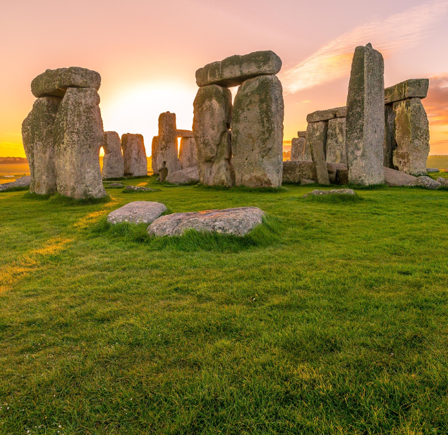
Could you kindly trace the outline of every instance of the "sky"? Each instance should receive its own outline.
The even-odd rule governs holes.
[[[143,133],[149,156],[152,137],[157,134],[158,115],[163,111],[176,112],[178,129],[192,129],[193,103],[196,92],[195,71],[206,64],[236,54],[244,54],[260,50],[274,50],[284,62],[279,77],[283,85],[285,104],[284,140],[289,141],[301,130],[306,130],[306,115],[314,111],[345,105],[352,57],[356,46],[370,43],[383,54],[385,61],[385,83],[386,87],[410,78],[430,78],[430,90],[424,102],[430,121],[432,155],[448,154],[448,0],[313,0],[127,0],[79,0],[75,3],[64,0],[0,0],[0,58],[2,63],[0,86],[0,156],[24,156],[21,138],[21,124],[31,109],[35,99],[30,90],[30,84],[33,78],[47,69],[72,66],[80,66],[98,71],[103,76],[100,91],[104,129],[125,133]]]

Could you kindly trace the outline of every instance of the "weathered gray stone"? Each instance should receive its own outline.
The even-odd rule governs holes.
[[[151,167],[153,174],[158,174],[158,170],[159,166],[158,164],[159,144],[159,136],[154,136],[152,141],[151,152]]]
[[[307,185],[316,184],[317,182],[313,180],[303,179],[300,181],[301,186],[302,185]]]
[[[181,185],[184,184],[188,184],[199,183],[199,172],[197,167],[191,167],[189,168],[183,169],[167,176],[165,181],[166,181],[172,184],[177,184]]]
[[[12,190],[19,189],[17,188],[23,189],[30,186],[31,182],[31,176],[25,176],[20,178],[19,178],[13,182],[0,184],[0,192],[6,192]]]
[[[104,139],[103,146],[104,152],[102,174],[103,179],[114,178],[120,178],[124,176],[124,161],[122,153],[120,137],[119,137],[118,133],[111,131],[104,133]]]
[[[229,87],[240,85],[245,81],[251,78],[262,75],[275,75],[280,71],[282,64],[281,60],[273,51],[258,51],[243,56],[237,55],[232,56],[220,61],[209,64],[196,71],[196,82],[199,87],[214,84]]]
[[[307,141],[310,147],[313,161],[316,168],[317,178],[318,183],[324,185],[330,185],[325,156],[325,148],[327,137],[328,122],[317,122],[315,123],[309,123],[307,131]]]
[[[182,169],[185,169],[198,166],[197,150],[195,138],[183,137],[180,142],[179,160],[181,164]]]
[[[55,164],[54,126],[57,113],[62,99],[57,97],[43,97],[37,99],[34,103],[32,110],[22,124],[22,135],[23,143],[30,169],[31,179],[30,192],[41,195],[54,194],[57,190]]]
[[[158,168],[156,173],[160,173],[161,168],[166,168],[169,174],[176,172],[182,168],[178,158],[178,145],[177,138],[176,117],[175,113],[166,112],[159,115],[159,143],[157,161]]]
[[[304,160],[305,152],[306,140],[303,136],[298,138],[293,138],[291,142],[291,161],[299,161]]]
[[[146,150],[144,144],[144,139],[142,135],[138,134],[129,134],[123,134],[121,140],[123,152],[124,164],[124,174],[135,177],[147,176],[147,163]]]
[[[125,186],[124,184],[120,183],[116,182],[118,183],[110,183],[105,185],[106,190],[108,188],[124,188]]]
[[[256,207],[242,207],[220,210],[209,210],[197,212],[183,213],[178,213],[160,217],[151,224],[148,228],[148,234],[158,236],[179,236],[188,230],[195,230],[199,232],[207,232],[244,236],[256,227],[262,223],[264,212],[260,209]]]
[[[385,89],[385,104],[389,104],[411,98],[417,98],[421,99],[426,98],[428,92],[429,86],[429,79],[410,79]]]
[[[251,187],[280,187],[282,182],[283,130],[284,106],[281,82],[277,77],[272,75],[265,75],[245,81],[240,87],[234,101],[234,106],[231,126],[232,134],[233,163],[235,171],[235,184]]]
[[[333,163],[337,164],[342,163],[346,164],[346,118],[336,118],[328,121],[328,126],[326,146],[326,161],[329,163]]]
[[[437,180],[438,183],[440,183],[441,187],[448,187],[448,178],[438,177]]]
[[[346,133],[347,159],[350,183],[362,185],[372,185],[384,183],[383,163],[383,146],[385,134],[384,107],[384,61],[382,55],[369,44],[365,47],[361,46],[356,48],[352,64],[347,103],[347,116]]]
[[[307,197],[311,196],[332,195],[356,195],[356,193],[351,189],[336,189],[334,190],[329,190],[325,191],[321,190],[315,190],[303,196],[304,198]]]
[[[93,88],[98,91],[101,84],[101,77],[99,73],[85,68],[75,67],[70,67],[68,68],[61,68],[53,70],[48,69],[43,73],[37,76],[31,83],[31,90],[34,96],[38,97],[49,96],[54,96],[63,97],[68,87],[81,88]]]
[[[392,187],[399,186],[412,186],[416,184],[417,178],[413,176],[390,168],[384,167],[384,176],[385,184]]]
[[[176,136],[178,137],[185,138],[194,138],[194,132],[189,130],[177,130],[176,132]]]
[[[282,182],[285,183],[295,183],[293,184],[301,183],[302,180],[307,179],[317,181],[317,176],[315,167],[313,161],[283,161]]]
[[[159,190],[155,189],[154,189],[141,186],[135,186],[129,185],[124,189],[125,191],[125,193],[134,192],[155,192]]]
[[[324,110],[319,110],[307,115],[307,122],[310,123],[326,121],[336,118],[345,118],[347,114],[347,106],[342,106],[344,107],[340,107]]]
[[[298,131],[297,134],[299,138],[306,138],[306,131]]]
[[[230,125],[232,109],[232,98],[230,90],[217,85],[212,85],[199,88],[194,103],[194,116],[193,127],[197,148],[198,167],[200,179],[200,183],[204,185],[212,185],[233,186],[234,182],[234,176],[233,167],[231,163],[231,147],[229,125]]]
[[[434,180],[430,177],[426,176],[419,176],[421,177],[416,177],[416,181],[414,185],[424,187],[431,190],[435,190],[442,186],[442,185],[439,181]]]
[[[116,224],[125,222],[138,224],[142,223],[149,224],[151,223],[164,213],[167,209],[165,205],[157,202],[145,201],[136,201],[127,204],[124,206],[110,213],[107,218],[107,222],[111,224]]]
[[[389,168],[394,169],[393,158],[393,153],[397,146],[395,139],[395,112],[393,109],[393,104],[386,104],[385,107],[385,135],[383,147],[383,166]]]
[[[430,149],[429,138],[429,124],[426,112],[420,99],[414,98],[394,103],[393,108],[395,115],[395,139],[397,147],[393,152],[393,163],[396,168],[401,171],[414,176],[426,175],[426,164]]]
[[[102,181],[99,159],[99,151],[104,139],[103,127],[99,105],[100,97],[94,88],[69,88],[66,93],[59,107],[54,126],[54,136],[57,190],[59,194],[77,199],[92,198],[98,198],[106,196]]]
[[[429,173],[435,173],[439,172],[439,169],[437,168],[426,168],[426,172]]]

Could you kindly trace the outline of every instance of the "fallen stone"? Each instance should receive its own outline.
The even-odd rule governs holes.
[[[34,102],[32,110],[22,124],[22,135],[23,143],[30,169],[31,179],[30,192],[40,195],[54,194],[57,190],[55,160],[54,126],[56,118],[62,99],[57,97],[43,97],[38,99]]]
[[[211,85],[199,88],[198,92],[194,101],[194,115],[193,128],[197,149],[197,154],[200,183],[204,185],[219,185],[230,187],[234,185],[234,173],[231,158],[232,153],[229,126],[231,121],[232,105],[232,98],[230,90],[217,85]]]
[[[122,153],[120,137],[116,132],[109,131],[104,133],[104,140],[103,144],[104,154],[103,160],[102,175],[103,179],[114,178],[122,178],[124,175],[124,161]]]
[[[301,185],[307,185],[316,184],[316,181],[312,180],[304,179],[303,178],[300,182]]]
[[[191,230],[195,230],[199,232],[207,232],[243,236],[262,223],[264,212],[260,209],[256,207],[243,207],[220,210],[209,210],[197,212],[181,213],[177,213],[161,217],[154,221],[148,228],[148,233],[159,237],[166,236],[180,236],[186,231]]]
[[[106,196],[106,192],[103,186],[99,158],[99,151],[104,139],[103,127],[99,105],[100,98],[96,90],[92,88],[69,88],[66,93],[60,105],[54,124],[55,164],[57,185],[57,190],[60,195],[77,199],[98,198]]]
[[[373,185],[384,183],[383,160],[383,146],[385,133],[384,94],[384,61],[382,55],[369,44],[365,46],[361,46],[356,48],[352,64],[347,103],[346,137],[347,157],[350,184]]]
[[[429,79],[410,79],[385,89],[385,104],[389,104],[407,99],[413,98],[417,98],[421,99],[426,98],[428,92],[429,86]]]
[[[177,130],[176,132],[176,136],[178,137],[185,138],[194,138],[194,132],[189,130]]]
[[[199,87],[215,84],[226,87],[238,86],[248,79],[262,75],[275,75],[280,71],[282,64],[281,60],[273,51],[258,51],[243,56],[237,55],[232,56],[220,61],[209,64],[196,71],[196,82]]]
[[[427,168],[426,171],[428,173],[435,173],[439,172],[439,169],[437,168]]]
[[[124,206],[110,213],[107,218],[107,222],[111,224],[116,224],[125,222],[138,224],[142,223],[149,224],[151,223],[167,210],[165,205],[157,202],[145,201],[136,201],[127,204]]]
[[[307,141],[310,147],[313,161],[316,169],[317,179],[318,183],[324,185],[329,185],[330,183],[325,156],[325,148],[327,137],[327,132],[328,122],[317,122],[315,123],[309,123],[307,131]]]
[[[416,178],[415,186],[419,186],[424,187],[431,190],[435,190],[442,186],[442,185],[439,181],[434,180],[430,177],[426,176],[422,176]]]
[[[346,118],[336,118],[328,121],[328,125],[326,145],[326,161],[329,163],[333,163],[337,164],[341,163],[346,164]]]
[[[327,191],[321,190],[315,190],[303,196],[304,198],[307,197],[311,196],[332,195],[356,195],[356,193],[351,189],[336,189],[334,190],[325,190]]]
[[[196,142],[194,138],[186,137],[182,137],[180,142],[179,159],[182,169],[185,169],[195,167],[197,168],[198,164]]]
[[[283,137],[284,104],[282,90],[282,86],[278,78],[272,75],[265,75],[247,80],[241,85],[235,98],[231,125],[232,137],[233,164],[235,172],[235,185],[251,187],[280,187],[282,183]]]
[[[123,152],[124,166],[124,174],[130,176],[136,177],[147,176],[148,171],[147,168],[147,163],[146,150],[144,144],[144,139],[142,135],[138,134],[131,134],[123,134],[121,140]]]
[[[448,178],[439,177],[438,179],[437,177],[437,182],[443,187],[448,187]]]
[[[109,183],[104,187],[107,188],[121,188],[125,187],[124,184],[120,183]]]
[[[31,83],[31,91],[35,97],[52,96],[63,97],[69,87],[79,88],[92,88],[98,91],[101,84],[101,77],[99,73],[85,68],[75,67],[70,67],[68,68],[61,68],[53,70],[48,69],[43,73],[37,76]]]
[[[162,168],[166,168],[168,175],[181,169],[181,165],[178,158],[178,145],[177,138],[176,117],[175,113],[167,112],[160,114],[158,122],[159,130],[159,137],[157,161],[158,168],[156,169],[158,174]]]
[[[307,122],[310,123],[326,121],[336,118],[345,118],[347,115],[347,107],[346,106],[324,110],[319,110],[307,115]]]
[[[417,178],[413,176],[391,168],[384,167],[384,177],[385,183],[389,186],[412,186],[416,184]]]
[[[426,165],[430,149],[429,138],[430,140],[429,121],[424,106],[419,98],[415,98],[393,103],[393,109],[395,113],[395,134],[396,148],[393,152],[393,165],[399,170],[408,174],[416,176],[426,175],[427,172]]]
[[[165,180],[166,181],[172,184],[186,184],[199,183],[199,173],[197,167],[191,167],[189,168],[183,169],[172,174],[169,174]]]
[[[31,176],[25,176],[18,179],[13,182],[8,183],[0,184],[0,192],[6,192],[12,190],[25,188],[30,186],[31,182]]]
[[[126,186],[126,187],[124,190],[127,192],[154,192],[159,190],[148,188],[140,186]]]

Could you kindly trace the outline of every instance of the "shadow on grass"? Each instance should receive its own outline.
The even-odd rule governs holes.
[[[210,251],[226,253],[234,253],[256,247],[266,247],[280,241],[281,237],[281,224],[276,217],[269,216],[263,217],[263,223],[257,227],[246,236],[240,237],[232,235],[200,232],[193,230],[186,231],[182,236],[162,237],[150,236],[147,232],[148,224],[134,224],[124,223],[113,225],[109,224],[106,217],[102,218],[92,229],[92,233],[98,235],[104,234],[113,239],[117,240],[121,239],[128,242],[135,242],[145,244],[150,251],[171,250],[187,252],[198,251]]]
[[[49,199],[54,195],[50,194],[44,195],[40,195],[35,193],[28,192],[24,194],[23,198],[27,199],[38,200],[47,200]]]
[[[243,186],[225,187],[227,186],[208,186],[200,184],[196,184],[193,188],[204,190],[211,190],[226,191],[239,192],[262,193],[283,193],[289,190],[285,187],[274,188],[272,187],[264,187],[254,188]]]
[[[358,203],[364,201],[364,198],[358,195],[338,194],[329,194],[325,195],[310,195],[302,199],[305,201],[319,203],[334,204],[347,204]]]
[[[111,202],[111,197],[108,195],[104,197],[100,198],[96,198],[76,199],[64,196],[57,193],[51,198],[50,202],[55,204],[59,204],[69,206],[80,206],[96,204],[102,204]]]
[[[152,190],[150,190],[144,191],[146,190],[127,190],[125,187],[121,192],[121,193],[128,194],[142,194],[148,193],[161,192],[162,190],[163,189],[152,188],[148,188]]]
[[[24,191],[29,190],[29,186],[19,186],[15,187],[11,187],[4,190],[0,190],[0,193],[16,192],[20,191]]]

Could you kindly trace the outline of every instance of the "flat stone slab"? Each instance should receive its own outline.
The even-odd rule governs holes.
[[[48,69],[43,73],[34,78],[31,84],[31,91],[35,97],[54,96],[63,97],[68,87],[85,88],[93,88],[98,91],[101,84],[101,77],[99,73],[85,68],[77,67],[70,67],[68,68],[61,68],[53,70]]]
[[[429,86],[429,79],[410,79],[392,86],[385,89],[385,104],[389,104],[407,99],[414,98],[419,98],[421,99],[426,98],[428,92]]]
[[[128,192],[154,192],[159,190],[140,186],[126,186],[125,191]]]
[[[120,183],[109,183],[104,186],[105,188],[123,188],[125,187],[124,184]],[[104,183],[102,184],[104,185]]]
[[[319,110],[307,115],[307,122],[310,123],[325,121],[336,118],[345,118],[347,115],[347,108],[346,106],[340,107],[324,110]]]
[[[439,182],[442,187],[448,187],[448,180],[447,178],[439,177],[437,180],[438,184]]]
[[[181,213],[177,213],[161,217],[154,221],[148,228],[148,233],[159,237],[166,236],[179,236],[188,230],[195,230],[199,232],[206,232],[244,236],[257,226],[261,224],[264,213],[262,210],[256,207],[243,207],[220,210],[209,210],[197,212]]]
[[[282,64],[281,58],[272,51],[259,51],[244,55],[235,55],[227,58],[221,61],[214,62],[203,67],[196,71],[196,82],[199,87],[215,84],[227,87],[237,86],[241,84],[246,80],[261,75],[275,75],[280,71]]]
[[[176,172],[172,174],[169,174],[165,180],[166,181],[173,184],[180,184],[178,185],[193,183],[199,183],[199,174],[198,167],[190,167],[192,168],[187,168]]]
[[[400,171],[385,167],[384,168],[384,175],[385,183],[389,186],[395,187],[400,186],[412,186],[416,184],[417,177],[410,175]]]
[[[13,182],[8,183],[0,184],[0,192],[2,191],[6,191],[13,190],[17,188],[22,188],[29,187],[31,183],[31,177],[29,176],[25,176],[18,179]]]
[[[424,187],[431,190],[435,190],[442,186],[438,181],[434,180],[430,177],[426,176],[422,176],[416,178],[415,186],[419,186]]]
[[[124,222],[139,224],[142,223],[150,224],[151,223],[167,210],[165,205],[157,202],[145,201],[136,201],[127,204],[119,209],[115,210],[108,215],[107,222],[111,224],[116,224]]]
[[[176,135],[177,137],[186,138],[194,138],[194,134],[193,131],[187,130],[176,130]]]
[[[335,189],[333,190],[315,190],[303,196],[304,198],[310,196],[332,195],[356,195],[356,193],[351,189]]]
[[[439,172],[439,169],[437,168],[427,168],[426,171],[428,173],[435,173]]]

